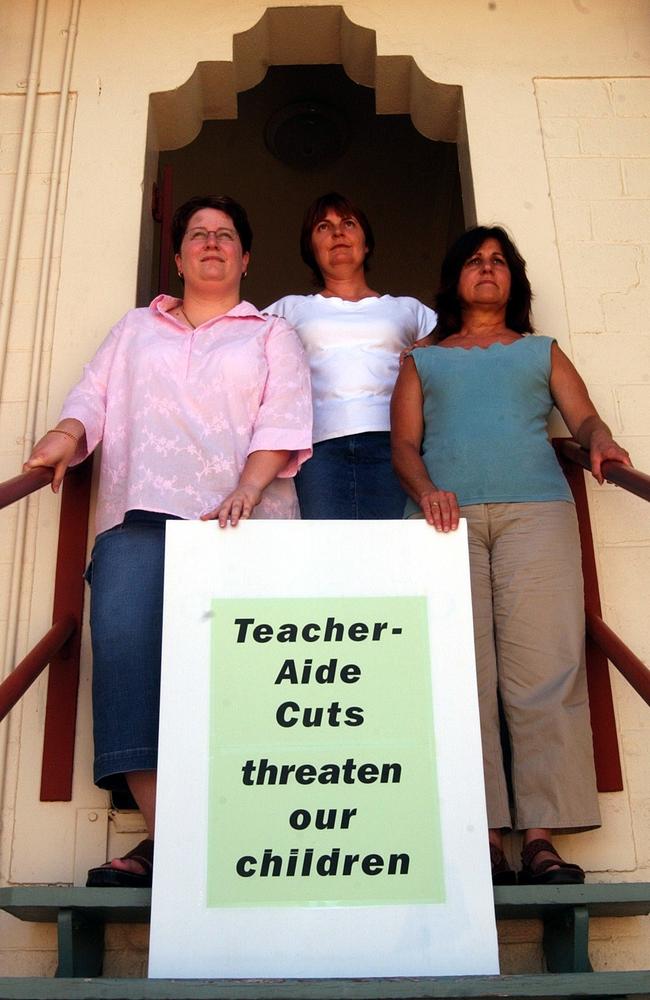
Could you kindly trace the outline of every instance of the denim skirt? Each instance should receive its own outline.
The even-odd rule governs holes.
[[[296,478],[296,486],[302,519],[402,519],[407,499],[392,468],[389,432],[365,432],[330,439],[314,444],[313,455],[302,467]]]
[[[125,788],[124,774],[131,771],[155,769],[157,761],[164,568],[165,523],[176,516],[145,511],[128,511],[122,523],[97,536],[86,576],[91,588],[90,618],[93,658],[94,781],[99,787],[110,789]]]

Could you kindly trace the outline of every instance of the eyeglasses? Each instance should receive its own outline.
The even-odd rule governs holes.
[[[216,243],[226,243],[224,244],[234,243],[237,237],[235,230],[227,229],[209,230],[200,227],[187,231],[186,236],[189,241],[193,243],[202,244],[207,243],[212,236]]]

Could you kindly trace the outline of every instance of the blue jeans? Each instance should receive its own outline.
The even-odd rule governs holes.
[[[389,432],[364,432],[315,443],[313,457],[304,464],[296,478],[296,486],[302,519],[402,519],[406,498],[392,469]]]
[[[123,522],[97,536],[87,576],[91,589],[90,619],[93,655],[93,715],[95,751],[94,782],[103,788],[123,788],[125,772],[154,769],[157,761],[165,533],[165,516],[143,511],[128,511]]]

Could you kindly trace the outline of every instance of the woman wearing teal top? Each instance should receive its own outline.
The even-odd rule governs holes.
[[[596,790],[584,663],[584,614],[579,537],[571,494],[547,437],[547,418],[556,404],[574,438],[590,452],[593,476],[602,484],[601,463],[607,459],[632,464],[598,414],[577,371],[552,338],[532,336],[531,292],[523,260],[503,228],[475,227],[464,234],[449,251],[442,265],[441,289],[437,297],[438,339],[435,346],[415,350],[403,364],[392,399],[393,464],[410,499],[405,516],[422,516],[439,531],[455,530],[461,512],[468,526],[478,684],[493,882],[502,885],[516,880],[503,852],[502,833],[513,827],[524,832],[520,883],[582,883],[584,871],[563,861],[552,846],[552,833],[592,829],[600,824]],[[500,697],[509,734],[512,754],[512,812],[503,765],[498,705]]]

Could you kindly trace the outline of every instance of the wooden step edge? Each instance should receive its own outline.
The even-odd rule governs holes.
[[[581,903],[590,901],[639,899],[650,901],[650,882],[607,882],[603,883],[586,883],[581,885],[497,886],[493,888],[495,902],[538,902],[542,905],[552,903]],[[60,899],[67,901],[105,901],[113,898],[121,903],[132,899],[141,902],[151,900],[151,889],[123,888],[114,887],[94,888],[65,885],[52,885],[23,884],[0,886],[0,901],[33,897],[49,901]]]
[[[419,1000],[455,998],[522,1000],[533,998],[619,997],[650,998],[650,971],[639,971],[528,975],[357,979],[281,980],[111,979],[0,978],[0,1000]]]
[[[0,908],[23,920],[42,922],[55,922],[60,908],[75,908],[108,922],[148,922],[151,902],[151,889],[89,888],[61,886],[14,886],[0,888]],[[585,905],[591,916],[632,916],[650,913],[650,883],[601,883],[579,886],[527,886],[495,887],[494,894],[497,919],[510,919],[538,917],[552,909],[576,905]]]

